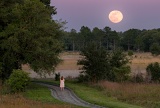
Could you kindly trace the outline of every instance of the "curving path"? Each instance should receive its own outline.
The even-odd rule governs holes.
[[[71,89],[65,87],[64,91],[61,91],[59,87],[55,85],[51,85],[42,83],[36,83],[47,87],[51,90],[51,95],[55,98],[61,101],[62,101],[73,104],[80,106],[88,107],[93,108],[107,108],[105,107],[104,107],[92,104],[85,101],[77,97]]]

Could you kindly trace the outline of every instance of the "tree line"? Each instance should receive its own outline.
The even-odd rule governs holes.
[[[120,49],[125,51],[129,50],[146,52],[151,52],[155,55],[160,55],[160,29],[144,30],[134,29],[130,29],[126,31],[122,32],[117,32],[106,26],[102,30],[96,27],[92,30],[86,26],[82,26],[78,33],[74,28],[70,32],[64,31],[63,26],[64,22],[58,22],[51,17],[56,14],[56,9],[54,6],[50,6],[50,0],[1,0],[0,3],[0,77],[3,81],[8,78],[14,69],[21,69],[21,64],[29,64],[32,69],[36,72],[42,75],[42,74],[54,72],[55,68],[61,60],[60,61],[59,55],[63,50],[70,51],[81,51],[81,54],[87,57],[86,59],[79,61],[79,64],[84,66],[85,71],[87,76],[88,75],[93,79],[97,80],[104,79],[103,72],[107,70],[107,73],[105,73],[105,78],[112,81],[118,81],[122,80],[127,79],[126,75],[130,70],[128,66],[126,65],[128,62],[122,52],[114,52]],[[92,70],[92,67],[97,67],[97,70]],[[92,45],[90,46],[91,43],[94,43],[92,48]],[[91,63],[94,65],[87,65]],[[102,65],[105,68],[101,68]],[[94,73],[98,71],[98,74]],[[114,51],[110,53],[107,52]]]
[[[107,26],[102,29],[100,29],[97,27],[93,28],[93,30],[86,26],[82,26],[79,32],[78,33],[75,29],[71,29],[71,31],[67,32],[63,32],[62,41],[63,41],[65,50],[70,51],[78,51],[82,48],[85,47],[88,43],[93,42],[97,43],[98,46],[102,46],[106,48],[106,50],[113,50],[113,51],[120,48],[121,49],[125,51],[130,51],[128,50],[143,52],[150,52],[155,55],[159,55],[160,53],[160,29],[154,29],[148,30],[142,29],[144,30],[134,29],[130,29],[123,32],[118,32],[114,30]]]

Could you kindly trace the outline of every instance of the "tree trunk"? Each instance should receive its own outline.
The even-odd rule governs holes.
[[[75,42],[73,41],[72,45],[73,43],[73,53],[75,50]]]
[[[115,43],[115,38],[113,41],[114,52],[115,50],[115,46],[116,48]]]

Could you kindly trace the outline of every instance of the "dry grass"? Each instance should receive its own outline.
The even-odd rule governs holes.
[[[23,97],[22,95],[18,94],[14,95],[2,95],[0,99],[0,108],[64,108],[64,106],[49,104],[39,102],[35,101],[28,100]]]
[[[45,103],[37,101],[30,100],[23,97],[23,95],[19,94],[10,94],[4,95],[0,94],[0,108],[70,108],[70,106],[68,105],[61,105],[49,103]],[[2,86],[1,88],[0,86],[0,92],[1,90]]]
[[[149,63],[159,62],[160,64],[160,56],[152,56],[151,53],[135,53],[132,58],[130,66],[131,66],[131,68],[132,72],[136,72],[140,71],[140,72],[144,73],[146,68]],[[80,59],[80,56],[78,52],[65,52],[61,54],[60,53],[60,58],[64,60],[63,61],[61,64],[60,63],[56,69],[59,70],[73,70],[71,69],[78,70],[79,68],[79,66],[77,66],[77,60]]]
[[[146,73],[146,68],[149,63],[159,62],[160,64],[160,56],[155,56],[157,57],[152,56],[151,53],[135,53],[132,58],[130,66],[131,66],[131,70],[133,74],[134,73],[140,72],[144,74]],[[56,69],[57,70],[77,70],[81,67],[77,65],[77,62],[80,58],[81,57],[78,52],[65,52],[60,54],[60,58],[64,61],[58,65]],[[28,69],[29,71],[29,69],[28,65],[23,65],[23,69],[27,71]]]
[[[77,65],[77,61],[79,60],[80,56],[78,52],[65,52],[60,54],[60,58],[63,60],[56,68],[56,70],[77,70],[81,67]],[[26,71],[30,70],[29,66],[25,64],[25,65],[22,66],[22,69]]]
[[[130,66],[131,68],[131,74],[134,75],[132,74],[142,73],[143,77],[146,77],[146,67],[151,63],[157,62],[160,63],[160,56],[152,56],[152,54],[150,53],[135,53],[132,57]]]
[[[151,53],[135,53],[133,56],[132,60],[131,61],[131,67],[136,68],[134,67],[139,66],[141,68],[146,68],[147,65],[151,63],[158,62],[160,63],[160,56],[152,56]]]
[[[159,94],[160,89],[160,85],[158,84],[139,84],[135,83],[137,84],[131,83],[117,83],[113,82],[103,81],[104,82],[99,82],[101,83],[97,84],[105,90],[105,94],[109,96],[117,98],[119,100],[135,104],[145,106],[147,108],[152,108],[156,106],[157,105],[159,105],[160,108],[159,100],[160,98],[160,92]]]

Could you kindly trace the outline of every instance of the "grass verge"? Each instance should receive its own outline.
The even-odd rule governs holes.
[[[57,100],[52,97],[51,94],[50,90],[48,88],[32,83],[31,83],[25,92],[20,93],[10,94],[7,92],[6,93],[6,89],[4,89],[1,84],[0,86],[0,108],[84,108],[82,107],[76,106],[71,104],[65,103]]]
[[[84,84],[77,83],[72,81],[66,81],[66,86],[72,89],[76,94],[79,97],[84,100],[93,104],[95,104],[103,106],[109,108],[142,108],[142,107],[134,105],[129,104],[122,102],[119,101],[115,98],[111,97],[107,97],[107,95],[105,95],[105,93],[99,88],[92,87],[88,85]],[[51,80],[42,80],[39,82],[44,82],[50,84],[59,84],[59,82]]]
[[[62,102],[56,99],[51,96],[51,91],[46,87],[33,83],[31,83],[27,90],[24,94],[25,97],[31,100],[34,100],[39,101],[45,103],[53,104],[56,105],[60,105],[64,107],[62,108],[81,108],[83,107],[76,106],[68,103]]]
[[[121,83],[114,82],[102,81],[104,82],[100,82],[95,86],[100,86],[104,91],[107,96],[110,96],[115,97],[119,100],[124,101],[129,103],[133,103],[139,105],[140,105],[146,108],[160,108],[160,95],[159,90],[160,92],[160,86],[159,84],[151,83],[130,83],[132,82],[123,83],[125,82]]]

